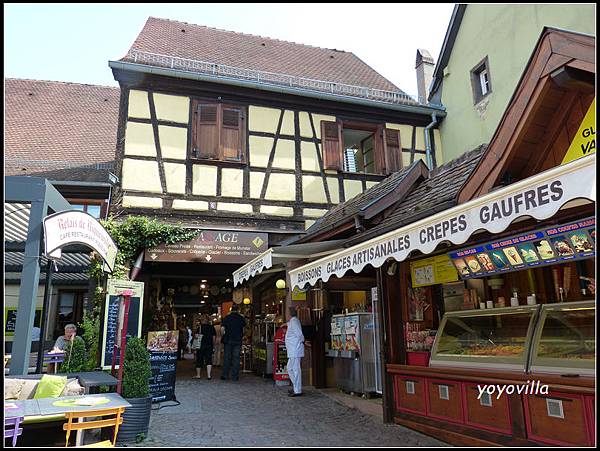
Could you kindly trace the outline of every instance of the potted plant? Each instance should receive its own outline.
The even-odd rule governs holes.
[[[66,346],[64,360],[60,367],[60,372],[65,373],[76,373],[84,370],[86,356],[84,340],[79,337],[76,337]]]
[[[143,340],[137,337],[130,337],[127,341],[123,365],[122,387],[122,391],[121,395],[132,405],[126,409],[123,416],[123,423],[119,428],[117,440],[120,443],[135,442],[141,434],[146,435],[148,431],[152,402],[149,392],[149,380],[151,376],[150,355]]]

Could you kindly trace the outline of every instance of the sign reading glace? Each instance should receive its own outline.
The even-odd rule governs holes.
[[[188,241],[171,244],[162,244],[156,247],[147,249],[145,253],[145,261],[170,262],[232,263],[246,263],[268,249],[268,234],[263,233],[209,230],[202,230],[196,238]]]

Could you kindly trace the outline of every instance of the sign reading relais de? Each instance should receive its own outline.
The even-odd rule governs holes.
[[[201,230],[196,238],[188,241],[171,244],[162,244],[156,247],[147,249],[145,255],[145,261],[168,262],[191,262],[214,263],[246,263],[264,251],[268,248],[268,233],[211,230]]]
[[[332,275],[342,277],[347,271],[351,270],[358,274],[368,264],[376,268],[381,266],[389,259],[404,261],[412,251],[417,250],[425,254],[433,252],[438,245],[444,241],[455,244],[464,243],[475,231],[484,230],[493,233],[501,233],[517,218],[527,216],[540,220],[552,217],[566,203],[575,199],[587,199],[595,202],[596,196],[595,154],[589,157],[576,160],[563,166],[556,167],[445,211],[387,233],[383,235],[289,271],[291,286],[303,288],[308,284],[313,286],[319,279],[326,283]]]

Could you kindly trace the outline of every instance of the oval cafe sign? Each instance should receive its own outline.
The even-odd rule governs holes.
[[[104,261],[104,270],[111,273],[113,272],[117,251],[117,247],[108,233],[96,218],[87,213],[79,211],[63,211],[45,217],[43,221],[44,231],[44,235],[45,255],[51,258],[60,258],[61,254],[61,249],[65,246],[73,244],[82,244],[90,247],[100,255]]]

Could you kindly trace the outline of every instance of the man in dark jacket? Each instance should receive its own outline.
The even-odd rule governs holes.
[[[224,345],[224,355],[223,370],[221,379],[226,381],[229,377],[229,371],[231,367],[231,380],[236,382],[239,378],[240,354],[244,329],[246,322],[244,317],[238,313],[238,306],[234,304],[229,315],[224,318],[221,325],[226,330],[222,342]]]

